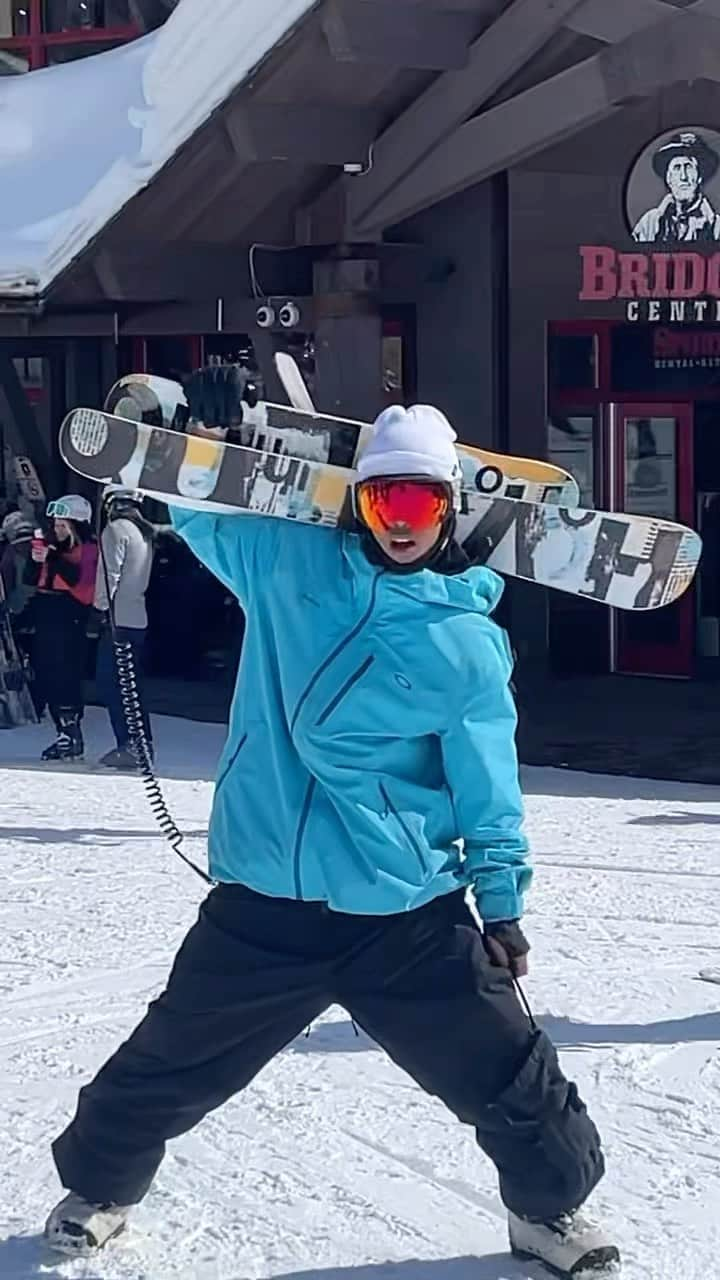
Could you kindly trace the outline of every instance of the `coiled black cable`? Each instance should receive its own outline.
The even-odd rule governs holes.
[[[108,602],[108,613],[117,674],[131,750],[137,760],[142,781],[152,814],[174,853],[208,885],[216,883],[181,849],[184,837],[171,815],[155,773],[152,755],[145,728],[134,654],[131,643],[119,639],[115,613],[115,601],[110,589],[109,574],[100,531],[101,507],[98,511],[98,544]]]

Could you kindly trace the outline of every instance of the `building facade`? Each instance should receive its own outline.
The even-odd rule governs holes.
[[[361,22],[349,0],[313,5],[294,0],[300,19],[166,165],[64,272],[31,314],[9,305],[0,317],[0,412],[7,442],[34,458],[52,486],[60,483],[54,432],[65,407],[98,402],[115,376],[135,369],[181,379],[207,359],[239,359],[252,364],[277,400],[271,355],[280,345],[296,354],[321,410],[367,418],[391,400],[417,398],[442,404],[467,442],[557,461],[578,478],[584,506],[668,516],[700,529],[706,552],[696,584],[677,605],[649,615],[620,614],[592,602],[514,582],[508,592],[507,616],[521,663],[565,675],[612,672],[688,679],[720,673],[720,588],[717,583],[716,516],[720,515],[720,450],[715,433],[720,397],[720,86],[709,52],[720,31],[713,0],[677,6],[664,0],[419,0],[399,7],[390,0],[365,0]],[[138,6],[107,5],[102,20],[138,22]],[[288,299],[296,305],[296,322],[285,328],[277,316]],[[36,40],[47,6],[27,4]],[[195,0],[185,0],[161,35],[189,16]],[[274,314],[269,327],[257,323],[263,306]]]

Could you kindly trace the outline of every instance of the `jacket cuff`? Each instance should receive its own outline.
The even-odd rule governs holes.
[[[483,875],[478,876],[473,883],[473,890],[479,915],[484,922],[520,920],[524,913],[524,898],[532,878],[532,870],[526,866],[514,874],[510,873],[503,888],[483,889]]]

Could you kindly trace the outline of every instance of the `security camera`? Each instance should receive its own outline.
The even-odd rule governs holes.
[[[293,302],[286,302],[281,309],[279,313],[279,318],[280,324],[283,328],[288,329],[297,327],[301,318],[300,311],[297,305]]]
[[[276,322],[276,313],[274,307],[269,304],[265,304],[258,307],[256,311],[256,322],[259,328],[264,329],[269,329],[273,327]]]

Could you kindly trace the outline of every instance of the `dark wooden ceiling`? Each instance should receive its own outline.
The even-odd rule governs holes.
[[[48,298],[53,304],[95,306],[249,293],[248,249],[253,243],[321,245],[339,240],[382,240],[383,231],[431,203],[514,165],[654,91],[668,78],[711,74],[720,31],[720,0],[319,0],[304,20],[264,61],[141,193],[134,198],[54,285]],[[347,175],[346,165],[358,166],[362,174]]]

